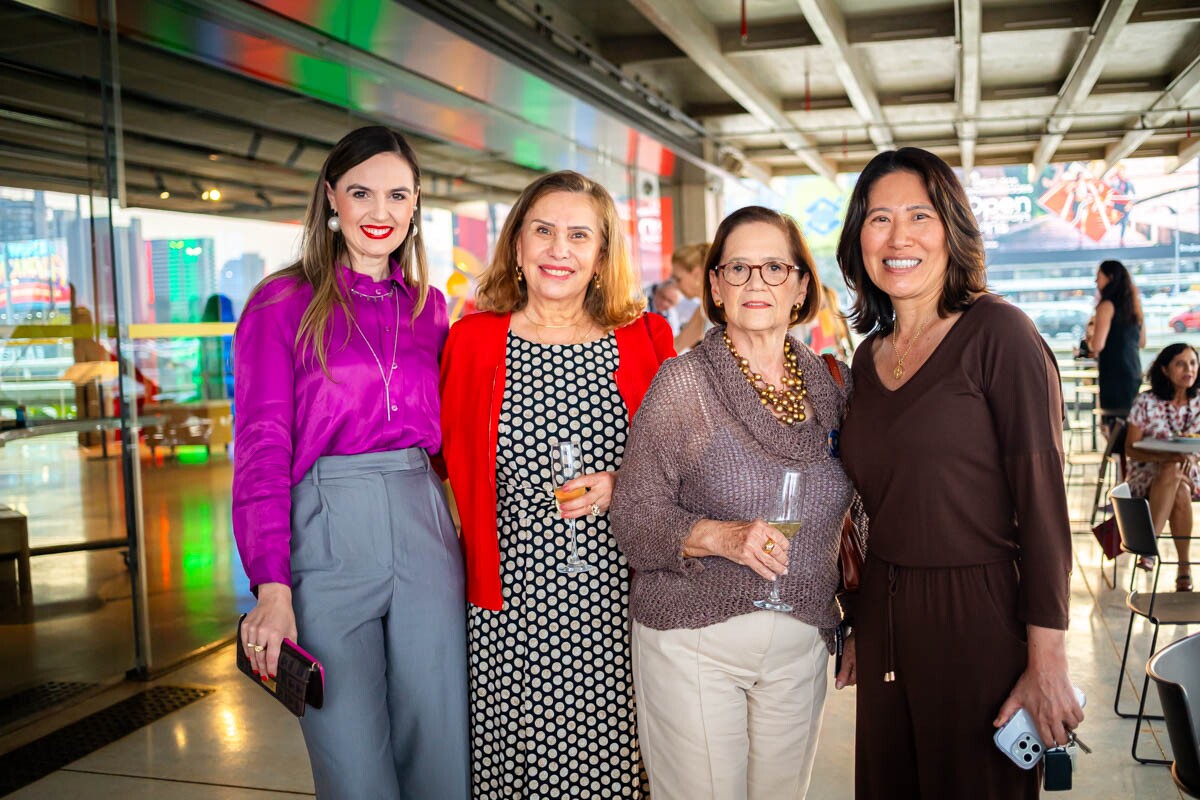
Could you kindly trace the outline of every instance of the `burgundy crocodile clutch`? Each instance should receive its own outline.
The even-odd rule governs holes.
[[[256,675],[244,650],[240,633],[243,616],[239,619],[236,651],[238,669],[278,700],[281,704],[297,717],[303,716],[307,705],[320,710],[323,704],[325,675],[323,665],[291,640],[283,639],[275,678]]]

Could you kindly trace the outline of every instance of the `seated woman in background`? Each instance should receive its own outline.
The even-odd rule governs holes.
[[[1135,397],[1128,421],[1125,450],[1129,465],[1127,478],[1132,494],[1148,498],[1156,533],[1162,534],[1168,519],[1179,557],[1176,591],[1192,591],[1189,557],[1189,540],[1192,530],[1192,501],[1200,498],[1200,467],[1195,456],[1174,453],[1154,452],[1139,447],[1138,443],[1147,438],[1164,439],[1200,433],[1200,401],[1197,384],[1198,358],[1196,349],[1184,342],[1167,345],[1157,356],[1147,372],[1151,389]],[[1145,558],[1138,566],[1148,570],[1153,562]]]

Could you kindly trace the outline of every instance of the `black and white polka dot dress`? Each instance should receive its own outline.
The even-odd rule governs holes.
[[[585,472],[617,469],[625,446],[628,416],[614,379],[619,355],[613,335],[581,345],[540,345],[508,333],[505,385],[497,442],[498,525],[504,609],[498,612],[470,606],[468,620],[474,796],[478,800],[511,800],[515,798],[644,798],[649,793],[637,743],[628,622],[629,567],[610,534],[607,516],[576,519],[580,557],[599,566],[594,573],[562,574],[555,567],[569,554],[568,522],[555,513],[548,441],[573,438],[581,439]]]

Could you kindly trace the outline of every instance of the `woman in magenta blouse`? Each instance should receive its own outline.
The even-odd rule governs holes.
[[[461,551],[438,478],[430,470],[428,455],[441,449],[437,368],[448,325],[444,296],[428,286],[425,254],[418,231],[420,172],[414,152],[401,135],[381,126],[351,131],[328,155],[307,210],[301,260],[262,282],[249,300],[234,340],[237,418],[233,499],[234,529],[242,561],[258,600],[242,626],[242,647],[259,673],[274,677],[282,638],[296,640],[326,666],[325,706],[301,718],[318,797],[466,798],[469,794],[463,573]]]

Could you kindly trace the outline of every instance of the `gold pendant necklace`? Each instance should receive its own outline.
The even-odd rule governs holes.
[[[911,350],[916,341],[924,330],[926,323],[922,323],[917,329],[916,333],[910,341],[904,353],[899,355],[894,368],[893,373],[894,378],[898,381],[902,379],[905,373],[904,360]],[[899,325],[895,325],[892,334],[893,353],[897,353],[896,336]]]
[[[384,401],[386,420],[390,423],[393,406],[390,391],[390,385],[393,375],[397,368],[398,354],[398,332],[400,324],[399,299],[395,300],[395,320],[393,348],[390,369],[384,371],[383,362],[359,325],[352,309],[348,314],[350,321],[366,345],[375,362],[384,385]],[[395,291],[393,286],[393,291],[383,297],[394,297]],[[386,351],[382,354],[386,357]]]

